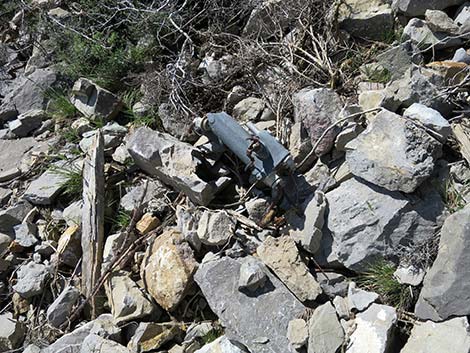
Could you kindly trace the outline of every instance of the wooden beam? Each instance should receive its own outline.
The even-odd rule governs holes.
[[[104,236],[104,193],[105,189],[104,172],[104,140],[101,130],[98,130],[88,151],[83,166],[83,198],[82,221],[82,233],[81,244],[83,253],[82,258],[82,279],[81,284],[82,294],[86,297],[91,296],[100,278],[103,258]],[[92,319],[96,317],[96,302],[94,297],[90,299]]]

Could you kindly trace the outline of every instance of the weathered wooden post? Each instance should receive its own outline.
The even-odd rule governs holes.
[[[83,171],[83,198],[82,221],[82,233],[81,244],[83,253],[82,258],[82,292],[85,297],[92,296],[95,287],[100,278],[103,253],[104,239],[104,193],[105,189],[104,174],[104,142],[101,130],[98,130],[88,151],[84,162]],[[96,316],[96,300],[93,296],[90,301],[91,307],[91,314],[93,318]]]

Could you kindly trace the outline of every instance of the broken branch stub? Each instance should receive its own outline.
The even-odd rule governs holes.
[[[100,277],[100,271],[101,267],[104,242],[104,146],[104,140],[100,129],[98,130],[88,151],[85,159],[83,173],[83,197],[82,220],[82,237],[81,242],[83,254],[82,261],[82,293],[87,297],[92,295],[94,288]],[[93,318],[96,313],[95,302],[95,298],[91,298],[91,311]]]

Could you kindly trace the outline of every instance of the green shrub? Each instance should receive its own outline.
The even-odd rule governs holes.
[[[141,61],[136,61],[137,56],[140,60],[145,60],[144,55],[136,56],[138,50],[132,46],[128,47],[125,39],[121,39],[117,33],[113,33],[107,39],[102,40],[101,35],[95,35],[95,41],[90,41],[76,34],[70,34],[64,37],[58,51],[57,57],[62,64],[61,71],[73,80],[83,77],[90,78],[98,84],[112,91],[118,91],[122,89],[124,80],[130,71],[140,72],[143,66]],[[106,45],[100,44],[102,41]]]
[[[52,167],[50,170],[54,173],[61,176],[65,177],[65,180],[63,184],[63,194],[70,197],[74,199],[78,199],[82,197],[83,183],[83,177],[82,170],[77,167],[73,166],[66,166],[62,167]]]
[[[396,307],[399,310],[405,310],[412,304],[412,294],[409,286],[400,284],[394,276],[396,268],[394,265],[384,260],[380,260],[368,267],[368,269],[355,278],[356,283],[361,287],[377,293],[380,297],[383,303]]]
[[[363,69],[363,74],[368,78],[366,79],[370,82],[381,83],[385,84],[391,81],[392,75],[390,71],[388,69],[380,67],[374,67],[368,66],[366,65]]]
[[[45,95],[49,100],[48,110],[52,117],[60,121],[67,120],[72,118],[76,116],[77,110],[74,105],[70,101],[69,96],[61,90],[52,88],[45,91]]]
[[[80,142],[81,138],[79,135],[77,130],[70,127],[66,127],[68,128],[63,129],[61,135],[64,139],[66,142],[70,143],[77,144]]]
[[[119,209],[116,216],[114,220],[114,225],[117,231],[126,229],[129,225],[131,221],[132,218],[130,213],[121,209]]]
[[[202,337],[202,341],[204,344],[208,344],[214,341],[218,338],[224,334],[223,330],[221,327],[218,327],[214,328],[208,332]]]

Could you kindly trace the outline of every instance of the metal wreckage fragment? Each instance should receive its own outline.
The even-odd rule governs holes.
[[[282,197],[283,191],[287,182],[287,178],[293,174],[295,170],[294,162],[288,150],[268,132],[264,130],[259,130],[253,123],[248,122],[243,126],[225,112],[219,113],[209,113],[205,118],[196,118],[194,124],[197,130],[208,137],[212,141],[216,142],[223,145],[235,154],[245,165],[245,171],[250,172],[250,183],[256,183],[260,182],[271,189],[273,194],[273,198],[278,200]]]

